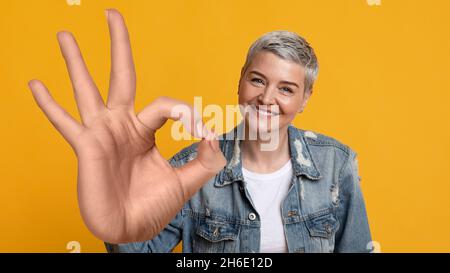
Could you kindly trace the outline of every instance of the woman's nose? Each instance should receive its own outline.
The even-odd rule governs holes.
[[[276,95],[274,88],[266,87],[263,92],[259,95],[258,99],[261,104],[268,105],[275,104],[275,93]]]

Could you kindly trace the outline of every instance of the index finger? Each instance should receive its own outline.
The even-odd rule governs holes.
[[[137,116],[138,120],[145,126],[153,131],[156,131],[162,127],[166,122],[169,119],[176,121],[180,121],[190,134],[198,138],[205,138],[210,139],[214,137],[212,132],[209,131],[203,123],[200,113],[194,107],[179,100],[168,97],[159,97],[143,109]]]

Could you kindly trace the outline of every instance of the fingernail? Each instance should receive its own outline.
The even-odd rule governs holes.
[[[215,140],[219,138],[218,137],[215,131],[215,128],[213,128],[211,129],[212,135]]]
[[[208,134],[209,140],[213,141],[214,139],[215,141],[214,133],[210,132]]]
[[[209,140],[212,140],[213,138],[213,136],[210,130],[207,129],[205,125],[204,128],[203,132],[205,136],[206,134],[206,138]]]
[[[195,126],[195,130],[197,134],[198,139],[199,138],[203,138],[205,137],[203,133],[203,128],[202,123],[199,119],[199,122],[198,120]]]
[[[216,144],[216,140],[209,140],[209,142],[208,140],[209,144],[213,151],[217,152],[219,151],[219,147],[218,142]]]
[[[105,13],[106,18],[108,21],[109,17],[109,9],[107,9],[104,11]]]

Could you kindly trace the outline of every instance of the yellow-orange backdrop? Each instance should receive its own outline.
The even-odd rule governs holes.
[[[51,90],[53,95],[69,112],[78,117],[67,72],[56,41],[56,32],[65,28],[76,35],[92,74],[105,98],[109,74],[109,39],[103,9],[110,7],[118,8],[125,15],[130,32],[138,75],[137,110],[161,95],[168,95],[193,103],[193,96],[203,96],[203,104],[235,104],[238,78],[249,45],[263,33],[278,29],[292,30],[306,37],[316,50],[320,64],[320,72],[313,96],[305,112],[296,118],[294,125],[330,135],[353,147],[359,153],[360,171],[373,238],[380,243],[382,252],[450,252],[450,208],[448,194],[450,190],[449,154],[450,150],[449,100],[450,96],[450,34],[450,0],[382,0],[382,6],[369,6],[366,0],[291,0],[264,1],[212,0],[195,1],[81,0],[81,6],[69,6],[65,0],[1,0],[2,14],[0,18],[0,72],[1,82],[0,95],[1,140],[0,179],[0,252],[68,252],[66,246],[69,241],[79,241],[82,252],[104,251],[103,243],[92,236],[83,224],[78,210],[76,196],[76,158],[69,146],[50,124],[35,104],[27,87],[27,80],[34,78],[42,79]],[[170,140],[170,126],[158,132],[158,144],[167,158],[189,143]]]

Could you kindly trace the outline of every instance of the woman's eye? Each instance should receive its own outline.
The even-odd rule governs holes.
[[[292,94],[293,93],[292,89],[287,87],[284,87],[280,89],[285,93]]]
[[[258,78],[253,78],[251,81],[258,84],[264,84],[263,80],[262,80]]]

